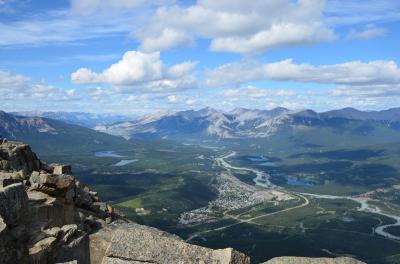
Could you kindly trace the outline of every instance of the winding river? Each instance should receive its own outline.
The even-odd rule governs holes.
[[[256,176],[253,180],[256,185],[271,189],[280,189],[282,188],[270,182],[270,175],[262,171],[257,170],[252,168],[242,167],[237,167],[232,165],[225,161],[225,159],[230,158],[236,155],[238,153],[234,152],[232,152],[229,154],[215,159],[218,165],[223,167],[228,170],[238,170],[251,172],[255,174]]]
[[[357,196],[340,196],[317,194],[307,193],[291,192],[294,194],[307,196],[319,199],[346,199],[351,200],[357,202],[360,206],[358,209],[358,211],[376,214],[388,217],[396,221],[392,224],[380,225],[374,229],[374,233],[378,234],[384,237],[395,240],[400,240],[400,236],[392,235],[384,229],[395,226],[400,226],[400,216],[399,216],[384,212],[378,207],[372,207],[369,202],[375,201],[372,199],[367,197]],[[236,152],[232,152],[229,154],[215,159],[218,165],[228,170],[238,170],[252,172],[257,176],[253,180],[256,185],[266,188],[271,189],[282,189],[282,187],[276,185],[270,182],[270,174],[251,168],[233,166],[224,159],[230,158],[236,155]],[[290,191],[284,190],[289,193]]]

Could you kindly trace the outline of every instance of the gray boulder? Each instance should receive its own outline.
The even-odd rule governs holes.
[[[77,188],[76,187],[74,200],[76,205],[77,206],[81,208],[89,209],[91,206],[93,202],[92,198],[89,193],[89,192],[81,188]]]
[[[46,173],[32,173],[30,178],[31,190],[35,190],[57,197],[65,197],[66,193],[75,185],[73,176],[63,174],[59,175]]]
[[[69,176],[72,172],[71,166],[69,165],[52,164],[51,166],[53,167],[53,174],[58,174],[56,175],[65,174],[69,174]]]

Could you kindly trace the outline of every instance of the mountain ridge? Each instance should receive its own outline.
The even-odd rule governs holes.
[[[273,135],[285,127],[287,128],[300,125],[305,126],[312,126],[321,125],[334,127],[335,123],[349,124],[358,122],[360,126],[364,125],[369,126],[384,126],[394,129],[400,129],[400,108],[395,108],[379,111],[361,111],[351,108],[347,108],[318,113],[310,109],[295,111],[280,107],[269,110],[255,110],[243,108],[236,108],[230,111],[222,111],[207,107],[199,110],[188,110],[175,112],[161,113],[155,115],[145,116],[133,121],[122,122],[109,125],[96,126],[95,130],[114,135],[122,136],[125,138],[167,138],[185,136],[225,138],[264,138]]]
[[[41,111],[23,111],[19,112],[11,112],[10,114],[17,116],[29,117],[46,118],[52,119],[64,122],[69,124],[78,125],[86,127],[91,128],[95,127],[97,125],[104,124],[108,124],[135,119],[135,116],[129,116],[113,114],[102,114],[83,112],[65,112],[59,111],[61,112]]]

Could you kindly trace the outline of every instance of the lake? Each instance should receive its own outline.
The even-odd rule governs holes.
[[[308,180],[303,180],[292,178],[288,178],[287,183],[288,185],[295,186],[312,186],[316,184],[312,181]]]
[[[132,160],[122,160],[117,163],[111,166],[124,166],[131,163],[138,161],[139,160],[134,159]]]
[[[97,151],[99,152],[95,152],[95,156],[98,157],[110,157],[121,158],[125,156],[123,156],[118,154],[114,151]]]

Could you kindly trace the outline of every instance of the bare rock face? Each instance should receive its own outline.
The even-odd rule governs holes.
[[[296,257],[278,257],[270,260],[264,263],[265,264],[367,264],[365,263],[352,258],[347,257],[329,258],[318,258]]]
[[[16,184],[9,185],[4,188],[0,188],[0,215],[4,220],[7,225],[12,227],[21,224],[25,217],[27,212],[28,202],[28,197],[24,187],[20,182]]]
[[[153,228],[131,223],[120,227],[114,232],[103,262],[104,264],[125,263],[157,263],[161,264],[174,263],[197,263],[246,264],[250,264],[250,258],[245,255],[230,248],[215,250],[194,245],[189,244],[185,242],[178,237],[162,231]]]
[[[12,263],[12,261],[18,259],[17,255],[18,255],[17,249],[16,251],[17,246],[14,240],[13,239],[12,235],[3,220],[1,216],[0,217],[0,254],[1,258],[0,259],[0,263]]]
[[[27,213],[28,197],[22,184],[21,183],[10,185],[4,188],[0,187],[0,259],[0,263],[25,263],[28,261],[27,254],[27,249],[24,244],[24,242],[17,238],[27,230],[25,226]]]

